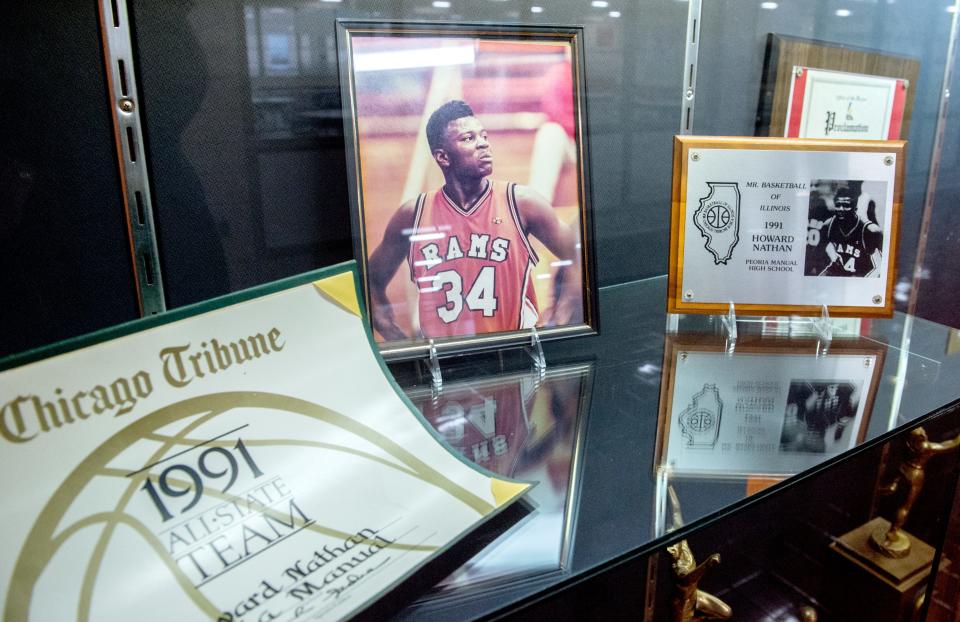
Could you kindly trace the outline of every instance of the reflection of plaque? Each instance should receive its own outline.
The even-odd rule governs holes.
[[[671,255],[668,292],[668,311],[675,313],[725,313],[732,302],[739,315],[820,314],[825,304],[831,316],[891,316],[893,309],[893,288],[904,164],[904,143],[900,141],[843,141],[803,139],[765,139],[679,136],[675,139]]]
[[[549,368],[542,379],[537,371],[486,376],[471,380],[444,382],[443,391],[435,396],[430,387],[409,389],[409,397],[430,423],[450,445],[467,459],[498,474],[537,483],[528,496],[537,509],[528,518],[492,543],[445,580],[425,600],[430,601],[439,596],[501,587],[506,583],[559,571],[566,567],[572,553],[572,538],[578,478],[579,453],[590,401],[592,363]]]
[[[723,406],[716,385],[712,384],[705,384],[702,390],[694,396],[689,407],[680,414],[679,421],[680,428],[689,448],[715,448],[718,436]]]
[[[852,447],[863,440],[882,366],[884,351],[874,343],[858,340],[835,340],[828,353],[818,356],[814,339],[760,339],[744,336],[738,342],[734,354],[729,354],[720,339],[691,335],[668,336],[666,343],[655,468],[667,467],[672,476],[743,478],[769,476],[776,479],[799,472]]]
[[[907,139],[920,63],[914,59],[841,45],[770,33],[768,38],[758,110],[756,132],[757,136],[775,136],[865,139]],[[806,112],[813,112],[813,117],[806,117]]]

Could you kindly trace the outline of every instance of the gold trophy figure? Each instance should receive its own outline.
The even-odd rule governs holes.
[[[672,567],[674,572],[676,590],[673,601],[674,605],[674,622],[691,622],[716,619],[723,620],[729,619],[732,614],[731,608],[720,599],[698,588],[698,583],[706,571],[720,563],[720,554],[713,554],[698,566],[686,539],[666,548],[674,560]]]
[[[900,467],[899,472],[893,481],[880,489],[880,494],[886,495],[893,494],[903,485],[909,486],[905,500],[897,510],[889,529],[880,528],[873,532],[870,539],[872,545],[884,555],[894,558],[906,557],[910,551],[910,540],[902,530],[911,510],[919,495],[924,484],[926,464],[932,457],[949,452],[960,445],[960,435],[950,440],[942,442],[933,442],[929,440],[926,431],[920,426],[910,431],[907,440],[907,444],[910,454]]]
[[[704,620],[728,620],[732,615],[732,609],[720,599],[698,588],[699,581],[707,570],[719,564],[720,558],[719,554],[714,554],[698,565],[686,539],[666,547],[673,560],[672,569],[674,573],[675,594],[673,600],[673,622],[696,622]],[[683,522],[678,499],[674,489],[670,486],[668,492],[672,508],[673,529],[683,526]]]

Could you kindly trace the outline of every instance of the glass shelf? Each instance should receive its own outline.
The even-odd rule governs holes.
[[[500,464],[504,473],[538,481],[540,487],[554,487],[558,481],[575,483],[568,493],[568,531],[539,532],[540,539],[553,538],[553,551],[565,553],[545,565],[520,542],[530,540],[521,523],[482,554],[498,560],[504,572],[495,580],[470,581],[467,569],[438,592],[429,593],[399,615],[400,619],[440,615],[463,620],[486,616],[536,594],[591,575],[619,560],[640,556],[735,513],[756,499],[792,488],[806,476],[876,445],[878,440],[960,398],[960,357],[947,354],[951,328],[898,313],[890,320],[835,320],[834,338],[825,351],[813,335],[809,319],[740,318],[738,339],[731,355],[724,350],[725,331],[718,316],[668,316],[663,309],[667,278],[660,277],[600,289],[601,336],[544,344],[548,373],[536,388],[551,393],[551,373],[563,374],[566,368],[585,370],[589,391],[575,390],[572,397],[510,402],[493,398],[486,388],[505,372],[516,378],[537,377],[520,350],[443,361],[444,391],[431,393],[429,376],[410,363],[391,366],[403,389],[420,397],[427,413],[448,401],[485,404],[494,426],[526,419],[522,437],[511,438],[522,446],[508,448],[517,458]],[[778,377],[788,378],[794,368],[825,396],[829,377],[812,378],[808,366],[822,360],[851,382],[863,383],[858,396],[840,395],[855,407],[845,415],[856,430],[837,433],[835,424],[828,432],[844,441],[828,450],[812,448],[791,453],[778,437],[772,450],[789,467],[771,475],[758,465],[756,477],[747,472],[679,477],[658,460],[658,428],[663,425],[663,403],[669,394],[664,385],[665,345],[679,340],[714,353],[713,363],[703,368],[704,382],[715,382],[715,374],[735,373],[756,356],[780,352]],[[532,403],[537,409],[551,409],[549,422],[562,422],[578,409],[580,437],[559,439],[551,451],[568,461],[547,461],[524,439],[537,436],[543,413],[534,421],[518,410]],[[666,483],[674,482],[683,506],[684,528],[670,533],[664,526]],[[859,376],[831,361],[849,355],[850,348],[879,365],[879,370]],[[540,504],[524,522],[546,520],[539,514],[552,512],[548,504]],[[471,427],[469,408],[461,409],[460,423]],[[772,414],[777,426],[788,416],[781,411]],[[447,422],[457,419],[457,410],[446,409]],[[517,463],[527,464],[526,469],[510,470]],[[503,431],[489,427],[491,438]],[[726,412],[735,412],[736,406],[728,402]],[[461,444],[468,456],[472,455],[468,444]],[[766,493],[747,497],[772,485]],[[775,408],[782,409],[785,395]]]

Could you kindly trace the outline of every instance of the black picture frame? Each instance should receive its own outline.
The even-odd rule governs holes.
[[[407,143],[420,144],[421,150],[410,149],[410,166],[430,167],[430,154],[422,129],[431,105],[429,91],[421,97],[420,111],[400,118],[384,115],[378,119],[366,115],[363,100],[363,77],[358,78],[356,48],[358,40],[376,38],[381,42],[395,42],[410,47],[410,40],[427,39],[453,45],[457,41],[473,44],[479,51],[484,46],[503,44],[505,48],[519,48],[530,43],[563,46],[570,68],[572,123],[568,128],[569,147],[572,151],[573,161],[566,163],[567,182],[573,175],[575,191],[575,205],[566,207],[567,213],[574,209],[575,217],[566,224],[577,236],[576,255],[553,262],[579,264],[579,275],[574,270],[559,266],[552,272],[527,273],[524,277],[516,271],[508,278],[519,277],[514,287],[522,287],[519,304],[523,305],[528,286],[536,278],[546,280],[552,275],[559,278],[552,282],[552,291],[563,297],[572,290],[570,285],[563,289],[566,282],[579,276],[579,308],[571,313],[570,321],[541,323],[550,307],[535,308],[539,316],[536,332],[540,339],[547,340],[594,334],[598,332],[597,286],[589,168],[583,41],[583,28],[575,26],[546,26],[471,24],[431,22],[387,22],[364,20],[338,19],[337,24],[337,41],[340,58],[340,74],[349,192],[355,256],[360,267],[365,300],[374,333],[384,357],[390,361],[426,357],[434,350],[441,356],[531,343],[533,331],[525,324],[521,308],[516,328],[507,327],[506,312],[500,308],[500,298],[494,297],[492,317],[503,311],[502,327],[492,330],[455,327],[456,334],[432,334],[434,327],[424,330],[424,316],[420,315],[420,297],[426,292],[440,291],[447,297],[454,288],[434,285],[430,288],[406,285],[407,300],[387,299],[388,305],[372,299],[370,258],[384,237],[371,234],[371,229],[384,228],[385,209],[396,211],[405,198],[402,191],[383,201],[375,201],[369,196],[373,187],[382,188],[383,184],[373,182],[379,168],[367,156],[370,140],[367,129],[392,122],[397,125],[383,131],[387,134],[406,124]],[[403,338],[386,336],[378,330],[378,317],[387,306],[392,318],[396,309],[412,318],[400,330]],[[513,195],[508,182],[505,196],[511,210],[525,246],[529,249],[538,244],[523,226],[515,190],[522,187],[513,183]],[[445,54],[435,54],[429,58],[439,59],[436,66],[427,64],[416,68],[402,67],[382,80],[403,84],[405,70],[408,75],[426,69],[435,70],[449,61]],[[459,290],[469,304],[469,293],[479,286],[479,278],[471,285],[464,276]],[[515,119],[525,119],[525,130],[531,129],[531,120],[538,113],[514,113]],[[417,197],[417,216],[413,227],[405,230],[414,238],[420,224],[420,205]],[[414,263],[408,246],[406,252],[410,281],[414,280]],[[392,283],[404,269],[402,261],[386,282]],[[460,313],[457,303],[446,302],[447,314]],[[522,51],[515,54],[525,62],[530,62],[531,53]],[[506,114],[498,114],[498,122],[489,125],[504,127]],[[504,62],[500,74],[508,74],[515,68]],[[415,197],[424,195],[426,172]],[[459,99],[470,101],[472,95],[465,87]],[[380,93],[381,99],[390,97],[389,87],[384,87]],[[491,143],[496,139],[497,127],[490,127]],[[481,289],[479,298],[482,302],[491,292]],[[379,285],[384,279],[375,271],[374,281]],[[417,120],[417,132],[411,133],[409,127]],[[499,62],[508,61],[510,54],[505,53]],[[498,191],[497,182],[490,182],[489,187]],[[476,116],[482,120],[485,114],[478,109]],[[543,263],[541,259],[536,269],[544,271]],[[495,218],[493,222],[498,224],[507,219]],[[537,257],[537,251],[530,251],[530,257]],[[430,196],[439,197],[439,189]],[[482,196],[475,205],[480,205],[484,200]],[[468,315],[477,311],[471,306]],[[408,168],[407,179],[413,177]],[[505,303],[504,308],[517,306]],[[512,168],[519,170],[515,160]],[[566,305],[567,310],[578,305]],[[486,84],[499,84],[495,80]],[[531,84],[529,80],[518,84]]]

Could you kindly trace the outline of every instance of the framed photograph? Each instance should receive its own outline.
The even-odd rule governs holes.
[[[733,303],[736,311],[745,315],[817,315],[826,306],[831,316],[862,317],[891,317],[893,310],[893,294],[905,158],[903,141],[841,141],[833,140],[679,136],[675,139],[668,310],[673,313],[725,313]]]
[[[920,63],[916,59],[831,43],[770,33],[768,37],[758,109],[756,132],[758,136],[779,136],[801,138],[888,140],[907,139]]]
[[[532,327],[545,339],[595,333],[597,327],[585,127],[582,28],[414,23],[380,23],[340,20],[338,26],[346,141],[357,258],[362,267],[365,295],[374,334],[384,356],[393,359],[424,356],[433,343],[440,354],[529,342]]]
[[[571,561],[580,477],[581,454],[591,398],[593,375],[593,362],[548,368],[543,378],[536,370],[519,373],[506,373],[475,379],[445,383],[443,392],[436,396],[431,387],[419,387],[407,391],[408,397],[443,438],[466,459],[495,473],[508,475],[520,481],[540,481],[527,495],[538,510],[489,545],[443,581],[422,600],[430,602],[502,588],[506,585],[564,571]]]
[[[763,339],[753,336],[740,339],[733,354],[728,353],[724,339],[694,335],[668,335],[665,349],[656,452],[655,469],[667,469],[674,477],[777,478],[795,474],[863,442],[884,363],[885,347],[866,339],[834,340],[827,354],[817,355],[816,339]]]

